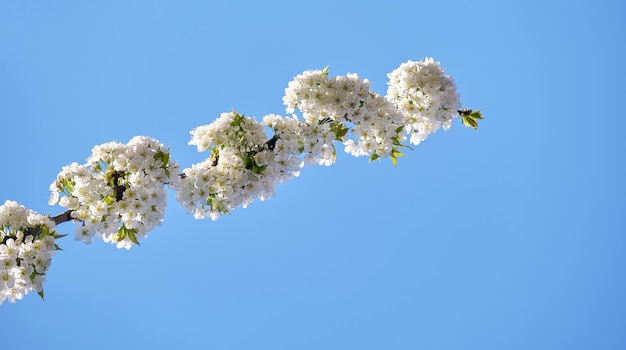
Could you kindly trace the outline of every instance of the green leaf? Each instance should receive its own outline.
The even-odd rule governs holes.
[[[463,116],[462,119],[463,124],[468,127],[470,127],[474,129],[477,129],[478,126],[477,121],[470,116]]]
[[[166,153],[160,150],[154,154],[154,160],[161,161],[162,165],[161,167],[164,169],[166,169],[169,161],[170,156],[169,153]]]
[[[397,157],[401,157],[405,155],[401,152],[394,146],[393,148],[392,146],[392,152],[391,150],[390,157],[392,162],[394,166],[395,168],[397,164]]]
[[[342,122],[340,122],[334,121],[336,122],[332,122],[330,126],[330,130],[334,133],[335,133],[335,140],[340,141],[342,141],[342,138],[346,135],[349,130]]]
[[[114,198],[110,196],[107,196],[102,199],[104,203],[105,202],[108,206],[111,206],[114,202],[115,204],[115,200]]]
[[[162,151],[160,152],[164,154],[162,161],[162,167],[165,171],[166,176],[168,177],[170,176],[170,172],[168,168],[170,157],[170,153],[163,153]]]
[[[33,271],[30,275],[29,277],[31,281],[34,281],[35,278],[38,274],[36,270],[34,268]]]
[[[393,156],[399,157],[397,156],[401,157],[405,155],[404,154],[395,149],[391,152],[395,155]]]
[[[215,206],[213,202],[217,195],[218,194],[213,193],[208,196],[206,203],[207,204],[209,205],[211,210],[215,210]]]
[[[345,136],[348,133],[349,129],[350,128],[345,127],[344,128],[340,130],[340,131],[337,135],[337,137],[341,138]]]
[[[399,139],[400,138],[394,137],[392,137],[392,143],[393,145],[398,147],[405,148],[412,150],[413,150],[413,148],[406,144],[402,144]]]
[[[252,157],[248,154],[244,154],[243,157],[244,167],[249,170],[250,170],[253,168],[254,162]]]
[[[236,126],[240,126],[244,119],[244,115],[241,115],[238,113],[233,109],[232,112],[235,116],[235,117],[231,123],[231,126],[236,127]]]
[[[369,160],[370,162],[375,160],[379,159],[379,155],[375,153],[373,153]]]
[[[255,164],[253,164],[252,169],[253,172],[257,174],[262,174],[265,169],[266,169],[268,165],[259,166]]]
[[[329,74],[329,66],[327,65],[322,71],[322,75],[323,77],[327,77]]]
[[[472,118],[476,120],[477,119],[482,119],[484,118],[482,114],[481,115],[480,110],[475,110],[477,111],[473,111],[470,115]]]
[[[137,230],[135,229],[127,229],[128,238],[134,243],[138,245],[140,245],[140,244],[136,236]]]
[[[392,152],[390,155],[390,158],[392,162],[394,167],[396,167],[397,163],[397,159],[395,155]]]
[[[115,234],[114,239],[118,242],[119,242],[125,239],[127,235],[126,233],[125,226],[123,225],[117,230],[119,231]]]
[[[131,229],[127,228],[124,224],[118,230],[118,231],[114,238],[115,238],[118,243],[128,237],[131,242],[136,243],[134,244],[140,245],[138,240],[135,234],[139,231],[136,229]]]
[[[40,297],[43,301],[44,299],[44,293],[43,289],[40,291],[36,293],[40,296]]]
[[[484,117],[480,112],[480,110],[478,110],[472,111],[468,109],[466,113],[468,113],[467,115],[463,114],[462,117],[462,122],[465,126],[470,127],[474,129],[478,129],[478,120],[483,119]]]

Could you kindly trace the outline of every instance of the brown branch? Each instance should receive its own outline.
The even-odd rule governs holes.
[[[73,220],[73,219],[71,216],[72,210],[68,210],[64,212],[51,218],[52,221],[57,225],[62,223],[65,222]]]
[[[116,171],[112,174],[113,185],[113,189],[116,195],[116,201],[121,201],[123,198],[123,194],[126,189],[125,186],[119,185],[119,179],[123,177],[123,173]]]
[[[272,151],[274,150],[275,146],[276,143],[279,138],[275,133],[274,136],[266,142],[267,145],[269,150]]]

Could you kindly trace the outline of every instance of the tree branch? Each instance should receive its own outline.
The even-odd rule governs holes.
[[[267,145],[269,150],[272,151],[274,150],[275,146],[276,143],[279,138],[275,133],[273,136],[273,137],[266,142]]]
[[[52,221],[57,225],[62,223],[65,222],[73,220],[73,219],[71,216],[72,210],[68,210],[64,212],[51,218]]]

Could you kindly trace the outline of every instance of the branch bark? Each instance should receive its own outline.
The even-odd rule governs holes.
[[[72,219],[71,215],[72,211],[73,210],[68,210],[64,212],[51,218],[51,219],[56,225],[60,224],[64,222],[71,221]]]

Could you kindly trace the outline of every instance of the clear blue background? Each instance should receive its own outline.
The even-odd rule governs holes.
[[[153,136],[170,147],[174,159],[185,168],[205,158],[188,144],[190,131],[233,109],[259,118],[268,113],[285,113],[281,101],[286,83],[303,70],[330,67],[331,74],[354,72],[371,80],[374,91],[386,92],[387,73],[406,61],[432,56],[455,78],[465,107],[481,109],[486,117],[475,132],[458,122],[448,132],[440,131],[407,155],[394,170],[390,162],[371,162],[341,154],[335,166],[304,168],[301,176],[278,188],[276,197],[238,210],[216,222],[193,220],[171,197],[165,222],[139,246],[127,251],[99,242],[86,246],[73,240],[74,223],[59,225],[59,230],[71,234],[59,242],[64,249],[55,256],[45,287],[46,301],[31,293],[18,303],[0,305],[1,349],[522,349],[626,349],[626,284],[624,94],[625,3],[619,1],[482,1],[281,1],[205,1],[0,1],[0,200],[14,200],[40,213],[59,214],[63,208],[47,206],[48,188],[63,165],[84,161],[94,145],[110,141],[126,142],[135,135]]]

